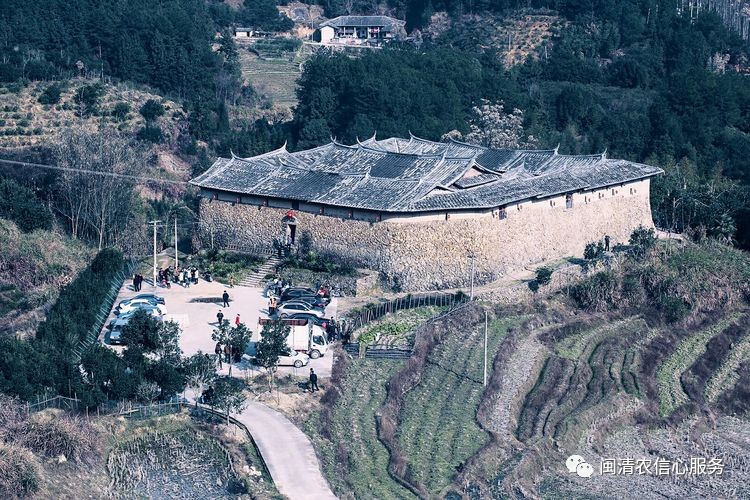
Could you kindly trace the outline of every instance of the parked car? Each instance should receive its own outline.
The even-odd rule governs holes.
[[[280,354],[279,359],[277,363],[278,366],[293,366],[296,368],[301,368],[309,363],[310,357],[306,354],[290,350]]]
[[[303,302],[312,305],[317,308],[324,309],[328,305],[328,301],[324,300],[322,297],[306,295],[302,296],[296,297],[287,301],[283,301],[280,303],[293,302]]]
[[[319,317],[310,313],[304,312],[290,314],[284,319],[297,320],[302,320],[310,322],[316,326],[321,326],[329,321],[329,320],[323,317]]]
[[[155,300],[147,298],[139,298],[121,302],[115,310],[115,314],[119,315],[128,313],[140,308],[155,307],[159,309],[162,315],[167,313],[166,306],[155,301]]]
[[[285,318],[289,315],[297,313],[304,313],[311,314],[317,317],[324,317],[324,311],[309,304],[304,302],[292,301],[282,304],[278,307],[278,313],[280,317]]]
[[[120,320],[129,320],[137,311],[142,310],[151,316],[157,319],[162,319],[162,313],[158,306],[159,305],[148,305],[144,305],[139,308],[133,309],[127,313],[121,314],[112,320],[109,325],[109,329],[113,329],[116,322]]]
[[[111,330],[109,334],[109,343],[112,345],[119,345],[123,344],[122,334],[124,328],[128,323],[130,318],[116,318],[111,324]]]
[[[289,288],[285,290],[281,293],[280,302],[284,302],[295,299],[301,297],[317,297],[325,301],[325,305],[329,303],[331,299],[326,299],[318,296],[317,291],[307,288],[297,287],[299,288]]]
[[[127,299],[123,300],[123,302],[134,299],[142,299],[144,298],[153,300],[160,304],[165,305],[165,299],[163,296],[157,295],[153,293],[141,293]]]

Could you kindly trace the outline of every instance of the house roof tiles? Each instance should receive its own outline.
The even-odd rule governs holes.
[[[456,142],[432,142],[412,136],[408,139],[395,138],[380,140],[372,138],[351,147],[334,142],[313,149],[292,153],[283,148],[251,158],[219,158],[208,171],[192,180],[192,184],[206,189],[266,197],[282,198],[343,207],[392,212],[415,212],[466,209],[485,209],[527,199],[547,197],[569,192],[606,187],[645,178],[662,173],[660,168],[623,160],[608,159],[603,155],[559,155],[556,150],[545,151],[493,149]]]

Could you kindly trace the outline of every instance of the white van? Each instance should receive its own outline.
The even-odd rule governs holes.
[[[328,349],[328,343],[325,332],[321,327],[313,324],[306,320],[281,320],[290,326],[290,333],[287,339],[287,344],[292,350],[308,354],[310,358],[315,359],[325,355]],[[259,318],[259,324],[262,332],[262,326],[271,320],[264,318]]]

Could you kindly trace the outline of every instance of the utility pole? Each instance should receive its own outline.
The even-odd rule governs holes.
[[[175,215],[174,227],[174,231],[175,251],[175,269],[179,268],[178,258],[177,241],[178,243],[177,236],[177,218]]]
[[[156,245],[157,225],[162,221],[156,220],[148,222],[153,225],[153,287],[156,288],[157,286],[157,249]]]
[[[485,317],[484,340],[484,365],[483,386],[487,386],[487,357],[488,335],[488,313],[485,308]]]

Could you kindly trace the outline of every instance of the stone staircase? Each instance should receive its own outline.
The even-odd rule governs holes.
[[[273,273],[277,265],[282,261],[275,256],[271,256],[254,272],[243,277],[238,283],[240,286],[255,287],[260,287],[263,285],[264,277],[268,274]]]

